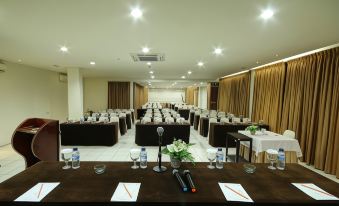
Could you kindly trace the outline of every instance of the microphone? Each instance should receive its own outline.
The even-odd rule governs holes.
[[[196,192],[196,189],[194,184],[189,170],[184,170],[184,171],[183,173],[187,180],[191,189],[191,190],[193,193]]]
[[[173,174],[177,179],[181,187],[184,192],[188,191],[188,189],[185,183],[182,179],[177,169],[174,169],[172,173],[173,173]]]
[[[163,127],[158,127],[157,130],[158,135],[161,137],[162,136],[164,131]]]

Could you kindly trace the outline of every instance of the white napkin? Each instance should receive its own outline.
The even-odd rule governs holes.
[[[316,200],[339,200],[338,198],[331,194],[323,190],[314,184],[310,183],[291,183],[303,192],[311,197]]]
[[[227,201],[231,201],[248,202],[253,202],[253,201],[242,186],[240,185],[242,184],[226,183],[218,183]]]
[[[136,202],[141,184],[142,183],[128,183],[120,182],[117,187],[111,199],[111,201],[128,202]]]
[[[17,201],[34,202],[39,202],[46,196],[55,188],[60,184],[60,182],[50,183],[44,182],[42,182],[37,184],[29,190],[13,201]]]

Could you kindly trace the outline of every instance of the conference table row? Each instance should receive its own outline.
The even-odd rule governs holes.
[[[135,143],[140,146],[155,146],[159,145],[159,136],[157,132],[157,127],[162,127],[164,130],[162,138],[162,145],[167,145],[172,143],[174,139],[180,139],[186,142],[187,143],[189,143],[190,139],[190,124],[188,123],[163,123],[165,122],[159,123],[150,122],[148,123],[143,123],[137,122],[135,125]]]
[[[254,164],[258,168],[254,174],[244,173],[242,164],[229,163],[225,164],[223,169],[217,169],[211,170],[206,167],[208,163],[197,163],[193,165],[189,163],[183,164],[181,170],[189,169],[197,190],[195,193],[182,191],[172,171],[168,162],[163,164],[169,169],[163,173],[155,173],[152,169],[157,163],[149,163],[146,169],[131,170],[132,162],[81,162],[80,168],[76,170],[62,170],[63,162],[40,162],[0,184],[0,206],[12,206],[16,205],[29,206],[41,205],[48,206],[68,206],[74,205],[81,206],[134,205],[152,206],[159,205],[173,206],[177,205],[196,206],[219,205],[332,205],[339,205],[339,201],[331,200],[314,200],[291,183],[312,183],[332,195],[339,197],[338,184],[320,175],[297,164],[288,164],[285,171],[267,169],[267,164]],[[18,197],[39,183],[60,183],[39,202],[15,201]],[[227,201],[221,189],[227,183],[241,184],[244,189],[253,202]],[[136,202],[110,201],[120,182],[124,185],[128,183],[140,183],[140,190],[131,192],[134,198],[137,194]],[[98,175],[94,173],[93,167],[98,164],[106,164],[106,169],[105,173]],[[231,190],[227,190],[228,194],[237,195]],[[32,195],[39,195],[37,191]],[[43,192],[47,188],[41,188]]]
[[[179,109],[175,111],[179,112],[177,113],[181,115],[179,116],[182,117],[186,120],[188,120],[189,119],[190,111],[189,109]],[[148,109],[137,109],[137,119],[141,119],[145,114],[147,110]],[[160,111],[163,109],[159,109]]]

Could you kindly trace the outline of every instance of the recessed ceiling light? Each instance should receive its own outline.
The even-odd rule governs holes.
[[[153,71],[149,71],[150,75],[151,74],[155,73]]]
[[[147,62],[147,64],[149,67],[152,63],[151,62]]]
[[[187,77],[185,76],[181,76],[182,79],[185,79]]]
[[[186,72],[190,75],[191,73],[192,75],[192,71],[191,71]]]
[[[204,66],[204,63],[201,61],[200,61],[196,64],[200,67]]]
[[[22,62],[22,60],[20,59],[18,59],[18,62]]]
[[[91,60],[90,65],[95,65],[96,64],[93,60],[92,62]]]
[[[261,62],[257,61],[256,60],[256,64],[259,64]]]
[[[64,53],[68,52],[68,48],[65,46],[61,46],[60,49],[60,51]]]
[[[277,57],[280,55],[276,54],[274,55]]]
[[[143,47],[142,50],[143,53],[147,53],[151,50],[147,47]]]
[[[204,82],[200,82],[200,85],[204,84],[202,83]]]
[[[266,20],[271,18],[271,16],[272,18],[274,14],[273,10],[269,9],[265,9],[267,10],[263,10],[260,16],[262,19]]]
[[[132,9],[130,15],[131,13],[131,15],[134,19],[138,19],[142,17],[143,13],[141,9],[137,7]]]
[[[151,75],[151,78],[154,79],[156,77],[153,75]]]
[[[218,56],[219,55],[221,55],[223,51],[223,49],[222,49],[218,47],[219,48],[215,48],[213,53]]]

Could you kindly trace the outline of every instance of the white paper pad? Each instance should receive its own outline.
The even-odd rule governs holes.
[[[37,184],[29,190],[13,201],[17,201],[34,202],[39,202],[46,196],[55,188],[61,183],[57,182],[53,183],[42,182]]]
[[[310,183],[291,183],[303,192],[311,197],[316,200],[339,200],[338,198],[331,194],[323,190],[314,184]]]
[[[120,182],[117,187],[111,199],[111,201],[128,202],[136,202],[141,184],[142,183],[128,183]]]
[[[253,202],[253,201],[241,185],[242,184],[226,183],[218,183],[227,201],[231,201],[248,202]]]

